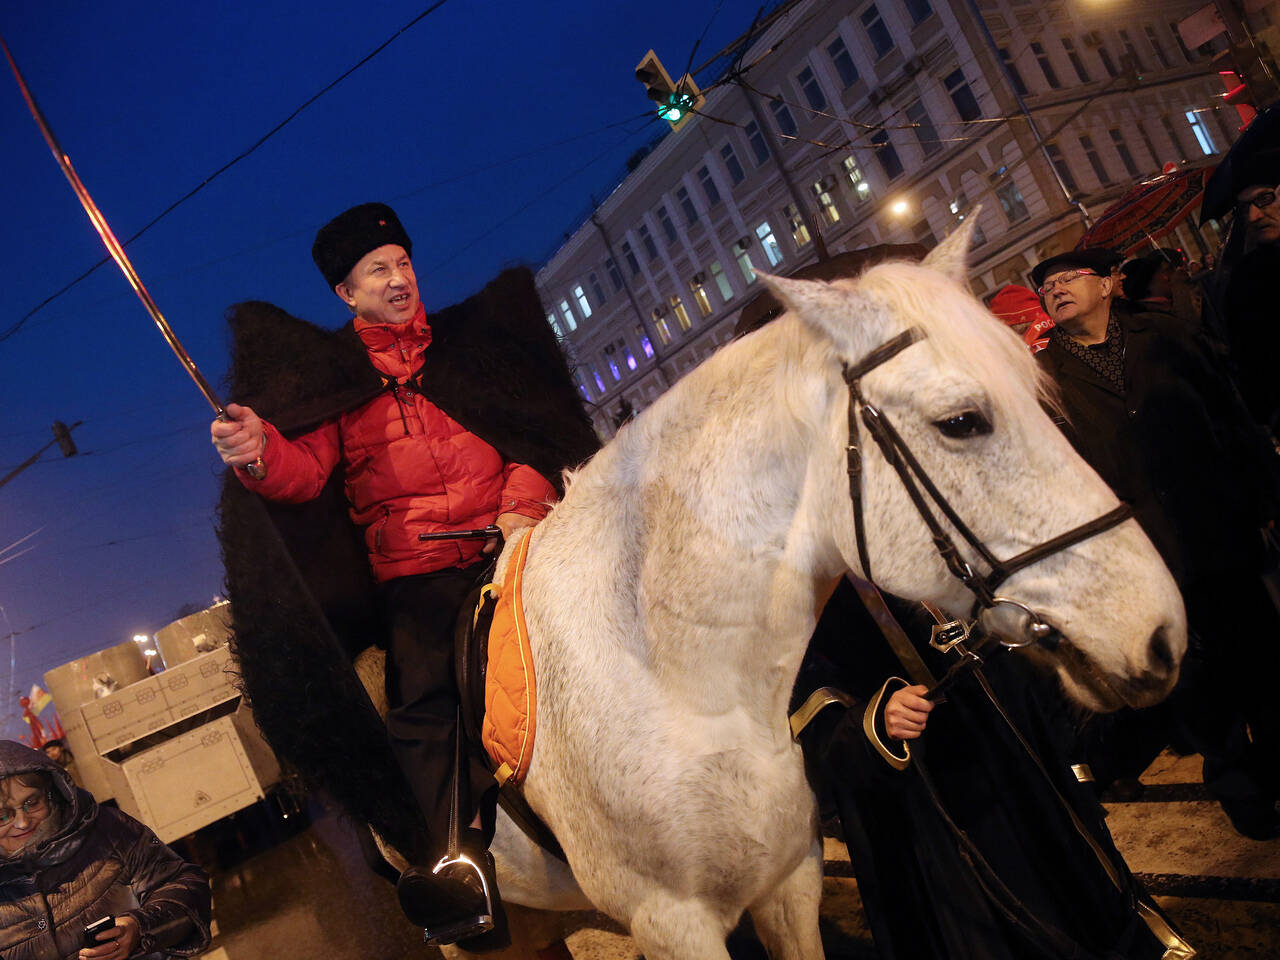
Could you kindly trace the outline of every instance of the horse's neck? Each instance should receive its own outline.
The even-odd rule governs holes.
[[[821,373],[798,364],[805,350],[767,342],[736,345],[686,378],[598,456],[573,485],[556,519],[604,514],[614,545],[604,549],[622,606],[639,612],[620,636],[636,662],[646,663],[666,694],[687,702],[774,718],[782,716],[815,620],[815,597],[831,573],[830,557],[819,543],[822,521],[814,516],[814,488],[827,486],[825,474],[814,469],[814,455],[827,446],[814,438],[815,408],[831,402]],[[792,411],[803,408],[811,421],[802,423]]]

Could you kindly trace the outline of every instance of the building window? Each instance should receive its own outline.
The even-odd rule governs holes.
[[[615,292],[621,292],[624,288],[623,278],[614,260],[611,256],[605,260],[606,270],[615,289]]]
[[[1030,47],[1041,69],[1047,83],[1051,89],[1060,89],[1060,81],[1045,50],[1039,42],[1031,42]]]
[[[585,293],[584,289],[581,285],[577,285],[573,289],[572,293],[579,306],[582,315],[584,319],[590,318],[592,314],[592,310]]]
[[[957,225],[962,224],[969,213],[969,204],[965,193],[962,189],[950,202],[949,207]],[[971,241],[975,247],[986,243],[987,239],[980,225],[975,223]]]
[[[699,272],[689,280],[689,285],[694,301],[703,317],[709,316],[713,311],[705,286],[705,273]]]
[[[981,109],[973,92],[962,70],[955,70],[944,78],[944,85],[962,121],[970,122],[980,119],[982,115]]]
[[[1205,156],[1211,156],[1219,152],[1209,129],[1204,123],[1198,111],[1186,111],[1185,116],[1199,145]]]
[[[917,25],[924,21],[932,12],[932,8],[927,0],[904,0],[904,5],[912,19],[913,25]]]
[[[1096,177],[1102,185],[1110,184],[1110,179],[1099,154],[1090,136],[1085,134],[1079,137],[1080,143]]]
[[[575,316],[567,300],[560,301],[560,311],[565,323],[566,330],[569,332],[575,331],[577,325]]]
[[[710,207],[714,207],[721,203],[721,197],[708,168],[705,165],[698,170],[698,177],[706,198]]]
[[[1183,147],[1171,122],[1167,115],[1161,115],[1160,120],[1166,134],[1169,138],[1179,159],[1185,160]]]
[[[816,110],[824,110],[827,106],[827,101],[819,83],[811,68],[806,67],[797,75],[797,81],[810,106]]]
[[[995,193],[1009,222],[1014,223],[1026,219],[1029,215],[1029,211],[1012,175],[1006,166],[1001,166],[992,177],[992,182],[995,186]]]
[[[642,324],[637,324],[634,330],[634,334],[641,347],[642,351],[648,359],[654,358],[654,350],[647,332]]]
[[[727,143],[721,146],[720,153],[731,182],[735,186],[743,182],[745,178],[745,173],[731,144]]]
[[[914,242],[918,243],[929,249],[937,246],[937,240],[927,219],[923,218],[915,224],[912,231]]]
[[[841,81],[846,89],[858,80],[858,73],[853,60],[842,38],[838,37],[827,46],[826,50]]]
[[[1059,177],[1072,194],[1079,193],[1079,189],[1070,169],[1060,148],[1056,143],[1046,143],[1045,149]]]
[[[1159,39],[1155,29],[1153,25],[1149,24],[1144,26],[1144,32],[1159,62],[1164,69],[1168,69],[1172,67],[1172,63]]]
[[[789,224],[795,246],[799,249],[811,243],[811,237],[807,226],[796,205],[793,203],[784,208],[784,213]]]
[[[829,224],[835,224],[842,218],[831,192],[835,187],[835,177],[827,176],[813,183],[811,188],[824,217]]]
[[[904,173],[904,168],[893,145],[890,141],[888,132],[882,129],[872,136],[871,142],[878,160],[887,179],[892,180]]]
[[[941,144],[936,129],[933,125],[931,119],[921,101],[917,100],[906,109],[906,118],[913,125],[912,129],[921,148],[926,156],[932,155],[941,149]]]
[[[554,313],[549,313],[547,316],[547,320],[549,325],[552,329],[557,339],[563,339],[564,335]]]
[[[784,259],[779,245],[768,222],[764,221],[756,229],[756,233],[771,265],[776,267]]]
[[[876,6],[872,4],[861,16],[861,21],[878,59],[882,58],[892,50],[894,45],[891,36],[880,15]]]
[[[628,265],[633,277],[640,274],[640,265],[628,241],[623,241],[621,245],[623,256]]]
[[[624,339],[620,339],[608,345],[604,349],[605,358],[611,374],[616,382],[621,380],[623,367],[630,371],[635,371],[637,367],[637,361]]]
[[[745,237],[735,242],[733,249],[735,258],[747,283],[752,285],[756,280],[756,273],[749,253],[750,243],[749,239]]]
[[[665,206],[662,206],[657,209],[657,217],[664,233],[669,243],[675,243],[678,239],[678,234]]]
[[[588,401],[592,401],[592,396],[590,391],[586,384],[586,380],[581,370],[575,370],[574,375],[580,394]]]
[[[785,136],[794,138],[799,130],[790,109],[784,101],[778,96],[771,100],[769,105],[779,130]]]
[[[599,394],[603,395],[606,391],[605,383],[598,370],[594,364],[588,364],[588,371],[592,380],[595,384],[598,390]]]
[[[687,225],[692,226],[698,222],[698,216],[697,211],[686,188],[682,186],[676,190],[676,197],[686,218]]]
[[[733,297],[733,289],[720,263],[717,260],[709,265],[709,271],[718,288],[722,300],[727,304]]]
[[[757,162],[757,167],[769,159],[770,153],[768,145],[756,121],[752,120],[745,125],[744,130]]]
[[[691,322],[687,311],[681,299],[678,295],[673,294],[669,299],[669,304],[678,321],[680,326],[683,331],[687,331],[691,329]]]
[[[1082,59],[1075,47],[1073,40],[1068,37],[1061,37],[1060,41],[1078,78],[1081,83],[1089,83],[1090,79]]]
[[[1139,171],[1121,131],[1117,127],[1108,131],[1111,140],[1116,151],[1119,156],[1128,176],[1134,178],[1139,177]]]
[[[1018,95],[1025,96],[1028,92],[1023,79],[1008,49],[1001,46],[999,50],[1002,61],[1006,69],[1015,91]]]
[[[608,301],[603,286],[601,285],[595,272],[590,272],[588,280],[589,284],[592,286],[593,292],[599,303],[604,303]]]
[[[1158,152],[1146,128],[1142,123],[1139,122],[1134,124],[1144,145],[1148,151],[1152,159],[1152,166],[1157,167],[1161,166]]]
[[[1092,45],[1097,51],[1100,59],[1109,77],[1116,78],[1119,74],[1108,50],[1104,44],[1101,37],[1097,31],[1091,31],[1087,36],[1087,45]]]
[[[856,201],[865,202],[871,198],[871,189],[858,165],[854,156],[850,155],[841,161],[841,165],[850,184]]]
[[[640,224],[637,230],[637,234],[644,249],[650,260],[658,258],[658,250],[646,224]]]
[[[665,316],[667,309],[664,305],[653,309],[651,316],[654,326],[659,338],[664,345],[669,345],[672,339],[671,331]]]
[[[1127,30],[1123,29],[1119,29],[1118,34],[1121,40],[1125,55],[1131,58],[1132,65],[1140,72],[1144,69],[1143,63],[1138,54],[1137,50],[1128,34]]]
[[[615,345],[610,344],[604,348],[605,364],[615,383],[621,380],[622,376],[616,352]]]
[[[1185,44],[1182,38],[1176,22],[1170,22],[1169,28],[1186,62],[1190,63],[1194,62],[1195,58],[1191,50]]]

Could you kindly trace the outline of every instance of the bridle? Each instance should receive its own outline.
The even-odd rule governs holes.
[[[1037,642],[1051,647],[1058,633],[1035,611],[1019,601],[996,595],[996,590],[1011,575],[1043,559],[1108,530],[1129,519],[1133,511],[1125,504],[1006,560],[1000,560],[967,526],[930,478],[885,414],[863,397],[860,383],[864,376],[926,336],[919,328],[913,327],[882,344],[853,365],[842,364],[843,378],[849,390],[847,464],[857,546],[865,580],[873,580],[866,542],[862,487],[862,452],[859,440],[859,419],[864,425],[888,463],[893,467],[931,535],[933,543],[950,573],[962,582],[976,597],[969,619],[978,619],[984,611],[1003,604],[1017,607],[1027,615],[1024,642],[1000,641],[1005,646],[1018,647]],[[977,572],[960,554],[958,547],[930,505],[930,501],[989,568],[985,575]]]

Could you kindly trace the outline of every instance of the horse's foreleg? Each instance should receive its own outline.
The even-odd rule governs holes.
[[[768,951],[771,960],[822,960],[824,953],[819,933],[819,913],[822,890],[822,847],[820,841],[815,841],[814,848],[808,857],[774,890],[749,908],[755,930]]]
[[[631,935],[642,955],[648,960],[730,960],[725,943],[728,933],[727,922],[705,903],[659,895],[648,897],[640,908],[631,915],[629,926]]]

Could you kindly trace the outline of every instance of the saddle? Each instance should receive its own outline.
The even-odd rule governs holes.
[[[489,566],[462,606],[455,630],[455,660],[461,709],[461,732],[468,750],[483,762],[498,783],[498,802],[514,823],[539,846],[562,861],[567,859],[553,833],[528,805],[520,789],[532,751],[536,719],[536,686],[519,597],[520,576],[530,539],[527,534],[520,542],[502,585],[492,581],[496,560]]]

